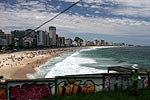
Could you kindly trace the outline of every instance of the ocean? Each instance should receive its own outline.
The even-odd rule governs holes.
[[[53,78],[56,76],[72,75],[81,74],[86,74],[103,73],[107,72],[107,67],[114,66],[121,66],[131,68],[131,67],[133,64],[137,64],[139,65],[139,69],[146,69],[150,70],[150,47],[148,46],[141,46],[137,47],[121,47],[103,48],[99,48],[83,49],[78,51],[70,52],[65,53],[60,55],[60,56],[53,59],[48,60],[45,64],[42,65],[38,68],[36,68],[36,73],[34,74],[28,74],[27,76],[32,79],[39,78]]]

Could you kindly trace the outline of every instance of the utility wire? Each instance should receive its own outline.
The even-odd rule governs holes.
[[[49,20],[45,22],[33,30],[36,30],[43,26],[44,25],[51,21],[57,17],[71,8],[81,1],[82,0],[80,0],[76,2],[61,12],[59,13]]]
[[[38,29],[44,25],[55,19],[57,17],[71,8],[83,0],[80,0],[74,3],[64,10],[57,14],[53,17],[47,21],[43,23],[34,29],[32,30],[34,31]],[[12,43],[8,45],[1,50],[3,50],[7,49],[9,46],[13,45],[19,41],[23,38],[29,35],[30,33],[31,35],[31,31],[29,32],[23,36],[19,38],[19,40]]]

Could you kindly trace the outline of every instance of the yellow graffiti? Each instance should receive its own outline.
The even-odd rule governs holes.
[[[75,85],[73,87],[73,94],[77,94],[79,86]]]
[[[58,86],[58,95],[61,96],[62,94],[63,89],[62,86]]]
[[[65,86],[65,91],[66,89],[65,94],[67,95],[71,94],[71,87],[69,86]]]
[[[73,82],[68,82],[68,84],[65,82],[60,83],[58,86],[58,95],[62,95],[66,94],[64,95],[74,94],[74,95],[78,93],[90,93],[95,91],[95,86],[93,82],[91,81],[87,81],[83,84],[80,84],[78,81],[78,84],[72,81]],[[72,84],[69,84],[70,83]]]

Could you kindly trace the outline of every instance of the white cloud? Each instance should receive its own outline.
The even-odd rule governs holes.
[[[46,28],[48,31],[48,27],[52,25],[56,26],[58,31],[60,32],[81,33],[93,33],[102,34],[121,35],[130,35],[132,36],[137,35],[141,35],[141,33],[144,35],[150,35],[149,30],[150,32],[150,22],[134,20],[134,19],[117,18],[113,18],[91,17],[84,17],[76,13],[76,15],[71,15],[63,14],[58,17],[51,22],[42,27],[41,29],[45,30]],[[45,10],[46,5],[40,2],[34,2],[34,1],[27,4],[26,3],[26,2],[16,5],[16,8],[12,9],[4,9],[4,5],[0,4],[2,7],[0,15],[0,28],[4,28],[7,32],[9,28],[9,30],[20,29],[20,27],[23,27],[23,29],[30,28],[34,28],[56,15],[57,13],[39,12],[39,10]],[[135,2],[132,0],[125,0],[127,1],[121,0],[106,0],[112,2],[116,4],[116,3],[123,6],[128,8],[121,8],[112,10],[113,9],[108,9],[113,11],[114,12],[111,13],[125,15],[123,14],[132,15],[138,15],[136,16],[143,14],[143,16],[146,16],[146,14],[145,9],[149,10],[148,4],[140,2],[139,0]],[[83,2],[90,3],[96,2],[101,3],[103,3],[103,0],[83,0]],[[28,9],[20,9],[20,5],[32,5],[32,7],[27,6]],[[57,6],[55,9],[53,6],[49,5],[48,6],[49,11],[56,9],[57,8],[58,9],[61,7]],[[144,10],[143,12],[141,10],[136,11],[134,7],[140,7]],[[66,0],[64,1],[71,2],[75,2],[78,0]],[[100,13],[98,10],[94,12],[96,13]],[[87,5],[83,7],[90,7]],[[141,11],[139,14],[137,11]],[[150,2],[147,0],[146,0],[147,2],[148,3]],[[147,16],[149,16],[148,12]],[[141,0],[144,1],[146,1],[145,0]],[[77,5],[80,6],[82,5]],[[99,6],[94,6],[97,7]],[[14,27],[9,27],[12,26]]]
[[[71,2],[75,2],[79,1],[89,3],[100,3],[104,1],[102,0],[58,0],[60,1]]]
[[[110,7],[112,6],[103,8],[106,9],[108,9],[110,12],[111,13],[115,15],[122,15],[129,16],[133,16],[137,17],[135,16],[146,17],[150,17],[150,0],[81,0],[81,4],[83,2],[90,4],[96,3],[94,4],[96,5],[91,5],[91,8],[101,8],[101,6],[99,5],[104,4],[110,3],[110,5],[118,5],[118,7],[116,8]],[[72,2],[76,2],[80,0],[61,0],[59,1]],[[85,7],[89,7],[88,5],[84,5],[86,6],[82,6]]]
[[[80,0],[60,0],[58,1],[70,2],[76,2]]]
[[[79,3],[75,5],[78,5],[76,6],[82,7],[82,4]]]
[[[124,15],[137,16],[150,17],[150,12],[149,14],[150,10],[150,5],[149,7],[150,3],[150,0],[115,0],[112,2],[118,2],[118,3],[120,6],[120,8],[115,9],[111,12],[113,12],[113,14]]]
[[[95,11],[95,13],[101,13],[99,11]]]
[[[71,32],[80,33],[92,33],[103,34],[120,35],[124,35],[128,34],[135,35],[140,35],[141,33],[145,35],[149,35],[150,27],[149,29],[150,23],[150,22],[133,20],[129,19],[105,18],[95,18],[85,17],[77,15],[72,15],[62,14],[51,22],[42,27],[41,29],[48,29],[48,27],[52,25],[56,26],[58,31],[64,30],[62,31],[64,32],[68,32],[73,33]],[[57,13],[50,13],[44,12],[38,13],[40,12],[36,11],[21,10],[18,12],[1,12],[0,14],[1,18],[0,19],[1,21],[0,26],[3,27],[9,26],[13,26],[17,28],[22,27],[26,28],[30,26],[31,26],[31,28],[36,27],[42,23],[53,17]]]
[[[142,32],[145,35],[149,35],[150,28],[149,30],[150,23],[149,22],[141,21],[132,20],[126,19],[122,19],[104,18],[89,18],[77,16],[71,16],[64,14],[52,22],[52,25],[56,25],[58,30],[66,30],[67,33],[69,31],[71,34],[72,32],[79,33],[92,33],[103,34],[120,35],[133,35],[131,36],[137,35],[141,35]]]
[[[89,5],[85,4],[84,3],[83,7],[89,7]]]
[[[91,8],[99,8],[99,6],[93,5],[92,4]]]
[[[102,0],[82,0],[83,2],[90,3],[100,3],[104,1]]]
[[[135,16],[146,17],[150,17],[150,0],[83,0],[80,2],[85,2],[89,4],[91,4],[96,3],[90,7],[93,8],[101,8],[101,6],[99,5],[110,3],[110,5],[115,5],[119,6],[115,8],[110,6],[108,7],[104,7],[104,9],[108,9],[110,12],[108,13],[111,13],[115,15],[122,15],[129,16],[133,16],[137,17]],[[74,0],[67,0],[65,1],[70,1],[75,2]]]

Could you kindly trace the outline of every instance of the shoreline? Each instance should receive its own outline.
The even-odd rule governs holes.
[[[37,65],[34,61],[32,62],[20,69],[15,72],[11,77],[13,79],[29,79],[27,76],[27,74],[32,74],[36,73],[35,67],[36,68],[45,63],[46,61],[47,63],[47,59],[48,60],[56,57],[52,56],[48,56],[50,57],[45,57],[41,59],[38,59],[42,62],[38,64]]]
[[[35,67],[36,68],[37,68],[42,65],[46,63],[49,59],[52,59],[59,56],[61,54],[67,52],[74,51],[82,49],[93,48],[109,48],[113,46],[87,46],[85,47],[76,47],[64,48],[50,49],[44,50],[30,51],[26,51],[16,52],[8,54],[0,54],[0,71],[1,75],[0,76],[4,76],[5,79],[29,79],[31,78],[27,77],[27,74],[32,74],[36,73]],[[23,59],[18,61],[18,59],[21,59],[21,58]]]
[[[50,59],[52,59],[59,56],[59,55],[63,53],[72,51],[81,49],[81,47],[71,47],[69,48],[64,48],[50,49],[44,50],[30,51],[26,51],[16,52],[8,54],[0,54],[0,76],[3,76],[5,80],[6,79],[30,79],[27,76],[27,74],[32,74],[36,73],[35,67],[36,68],[40,66],[40,65],[44,64]],[[18,59],[22,59],[20,60],[18,62]]]

